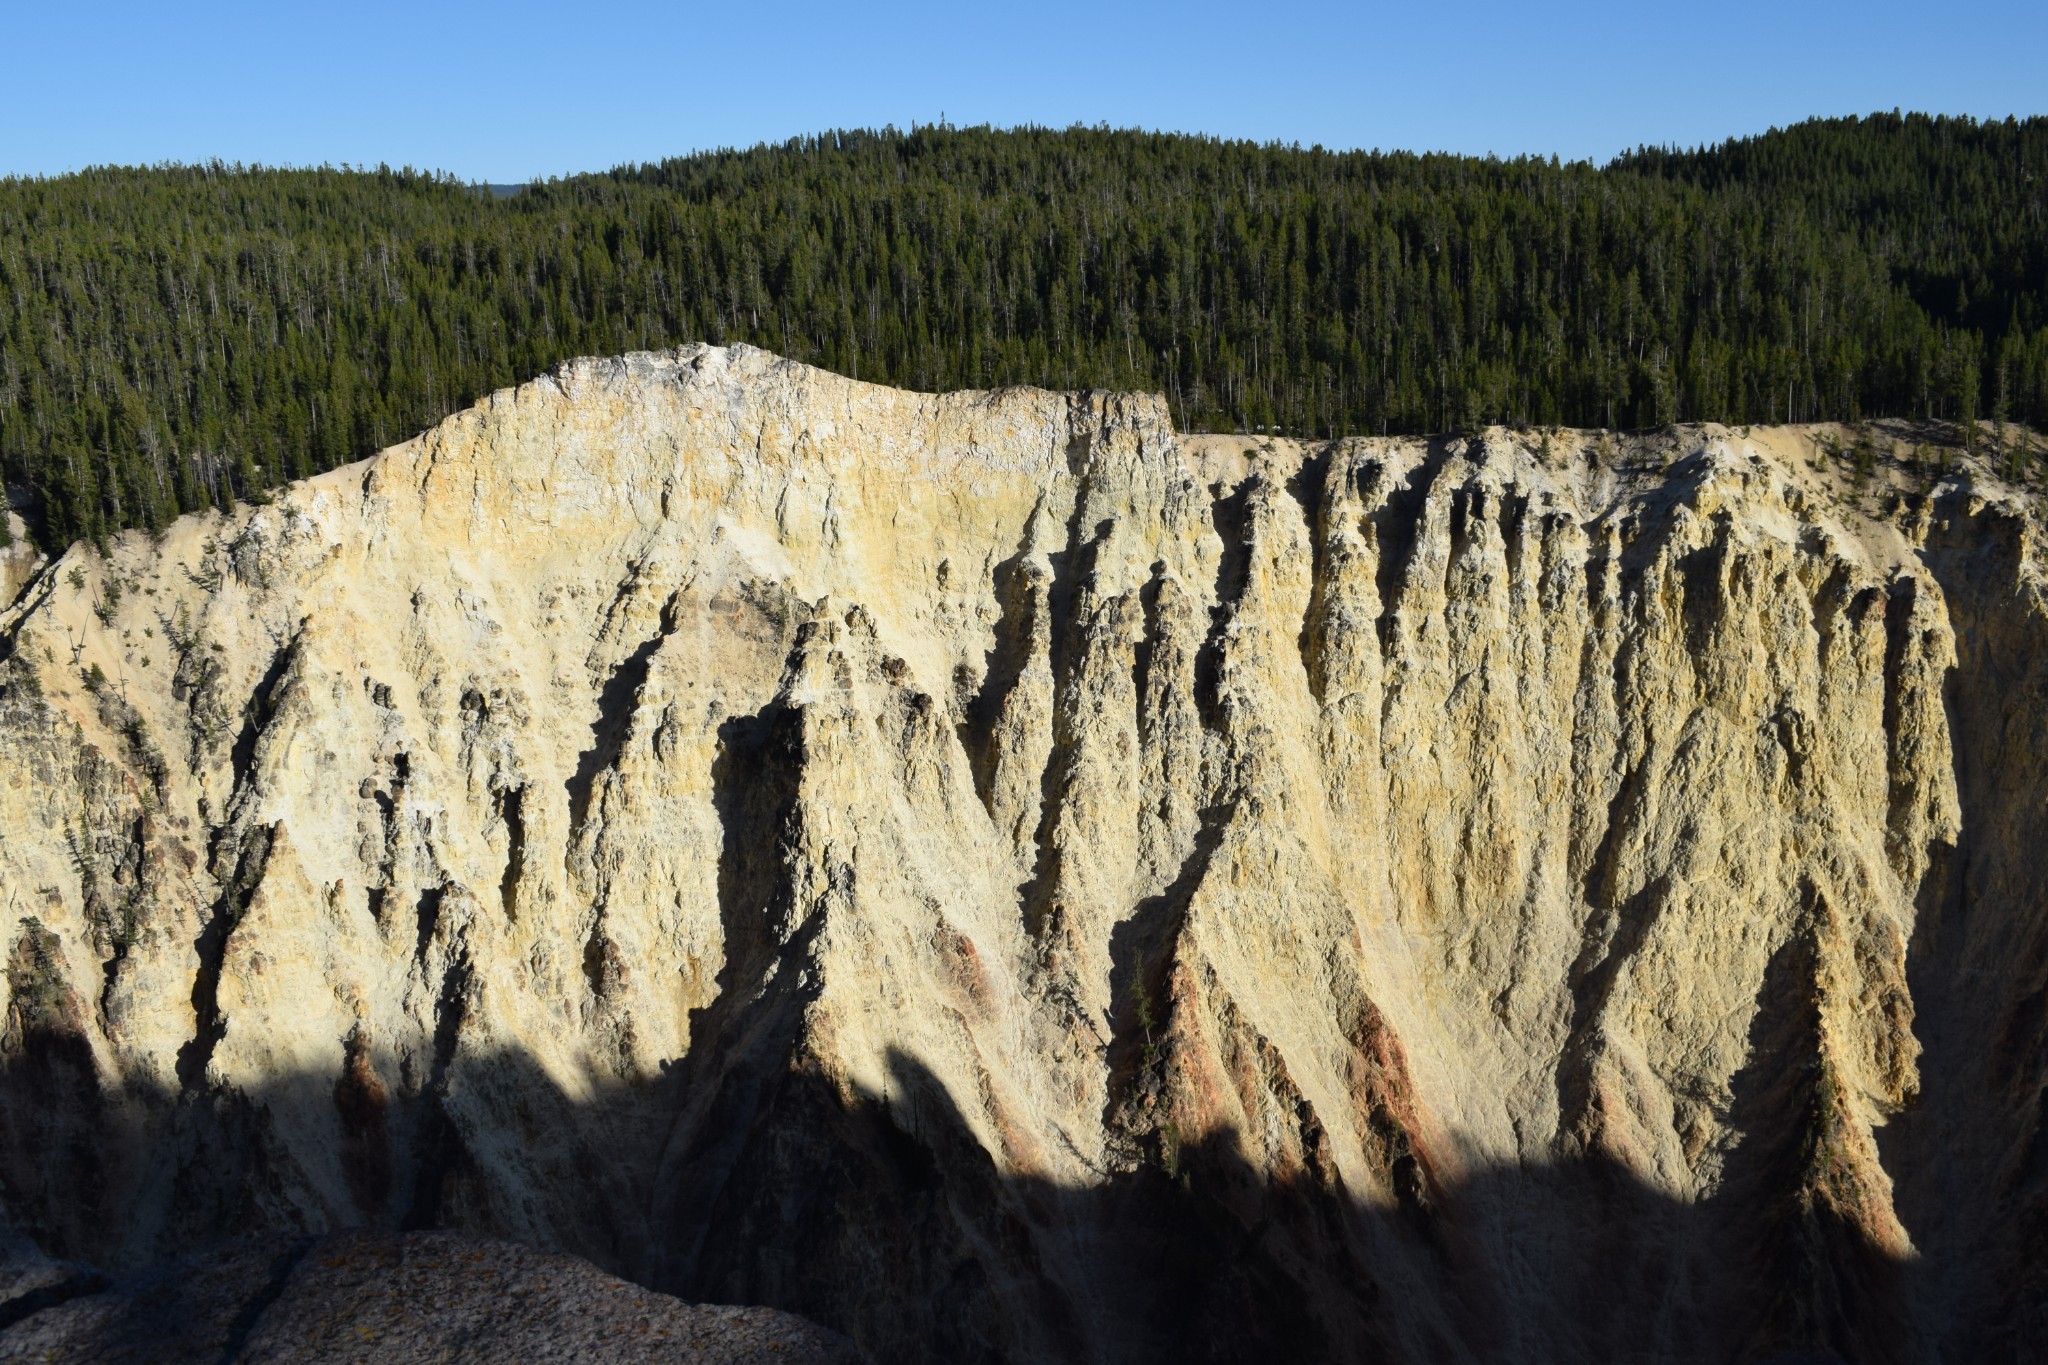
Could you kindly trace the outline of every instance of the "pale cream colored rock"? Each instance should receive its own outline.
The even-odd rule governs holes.
[[[245,508],[61,557],[0,616],[9,656],[0,738],[0,898],[63,945],[56,976],[82,1005],[71,1023],[13,1001],[17,1054],[75,1035],[119,1123],[101,1135],[108,1198],[81,1256],[141,1254],[235,1216],[284,1227],[430,1220],[529,1237],[704,1294],[727,1214],[808,1170],[775,1141],[841,1142],[804,1084],[850,1115],[875,1113],[991,1189],[1090,1192],[1198,1160],[1341,1197],[1389,1298],[1370,1331],[1397,1355],[1458,1334],[1444,1284],[1498,1282],[1466,1344],[1569,1341],[1568,1257],[1529,1252],[1531,1228],[1583,1242],[1602,1217],[1529,1173],[1598,1166],[1677,1219],[1729,1189],[1762,1190],[1745,1232],[1676,1237],[1661,1264],[1673,1283],[1714,1284],[1734,1246],[1777,1245],[1780,1205],[1833,1208],[1876,1254],[1910,1254],[1877,1134],[1921,1089],[1907,947],[1942,902],[1964,820],[1951,727],[1957,640],[1925,502],[1882,513],[1813,461],[1812,432],[1691,427],[1620,440],[1574,432],[1316,443],[1176,435],[1158,398],[1020,390],[930,397],[864,385],[741,347],[575,362],[399,446]],[[1017,1357],[1060,1357],[1026,1285],[1093,1309],[1094,1223],[1017,1193],[1009,1234],[955,1213],[993,1285],[985,1313]],[[1643,1300],[1648,1332],[1764,1341],[1785,1313],[1708,1290]],[[2039,639],[2039,572],[2030,540],[1977,577]],[[893,1308],[791,1304],[879,1341]],[[17,1218],[62,1193],[32,1180],[18,1164],[5,1175]],[[1374,1219],[1414,1216],[1441,1228],[1423,1252]],[[2032,504],[1983,501],[2032,536]],[[376,1080],[342,1084],[353,1046]],[[1315,1310],[1334,1334],[1362,1308]]]
[[[11,606],[43,566],[43,557],[30,542],[26,525],[19,515],[0,508],[0,519],[4,519],[9,533],[7,546],[0,548],[0,609]]]

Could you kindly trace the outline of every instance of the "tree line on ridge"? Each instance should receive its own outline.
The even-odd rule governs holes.
[[[848,131],[536,183],[505,197],[430,172],[201,166],[95,169],[64,177],[0,179],[0,478],[46,547],[146,527],[362,457],[566,358],[695,342],[750,343],[866,380],[928,390],[1027,384],[1163,391],[1182,428],[1324,435],[1465,430],[1489,423],[1618,427],[1912,417],[2048,424],[2048,122],[1893,115],[1816,121],[1696,150],[1641,148],[1604,164],[1297,148],[1095,128]]]

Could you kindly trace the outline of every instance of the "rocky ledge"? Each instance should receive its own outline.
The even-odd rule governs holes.
[[[855,1365],[848,1343],[792,1315],[767,1309],[691,1305],[616,1279],[573,1257],[458,1234],[349,1232],[323,1236],[257,1235],[122,1278],[52,1260],[19,1239],[0,1263],[0,1361],[156,1365],[374,1365],[442,1361],[535,1365],[550,1361],[621,1365]]]

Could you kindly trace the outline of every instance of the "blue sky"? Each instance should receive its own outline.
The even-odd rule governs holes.
[[[923,123],[1105,123],[1324,145],[1603,158],[1638,142],[1695,144],[1821,115],[1899,108],[1993,116],[2048,112],[2048,2],[1847,3],[1307,4],[847,4],[584,6],[568,3],[107,3],[0,0],[0,30],[9,48],[0,80],[0,174],[54,174],[92,164],[208,159],[298,164],[386,162],[447,170],[470,180],[515,181],[838,127]]]

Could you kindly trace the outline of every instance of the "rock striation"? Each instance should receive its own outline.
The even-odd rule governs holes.
[[[1854,487],[1801,428],[1297,441],[1177,435],[1159,398],[1024,390],[931,396],[867,386],[742,347],[578,362],[459,414],[418,439],[250,506],[39,565],[0,621],[0,885],[8,959],[0,1071],[0,1192],[11,1224],[61,1256],[134,1265],[231,1231],[449,1227],[569,1252],[680,1297],[791,1308],[894,1360],[1717,1360],[1805,1350],[1856,1360],[2015,1359],[2048,1334],[2048,867],[2048,638],[2035,503],[1967,459],[1930,487],[1900,469]]]

